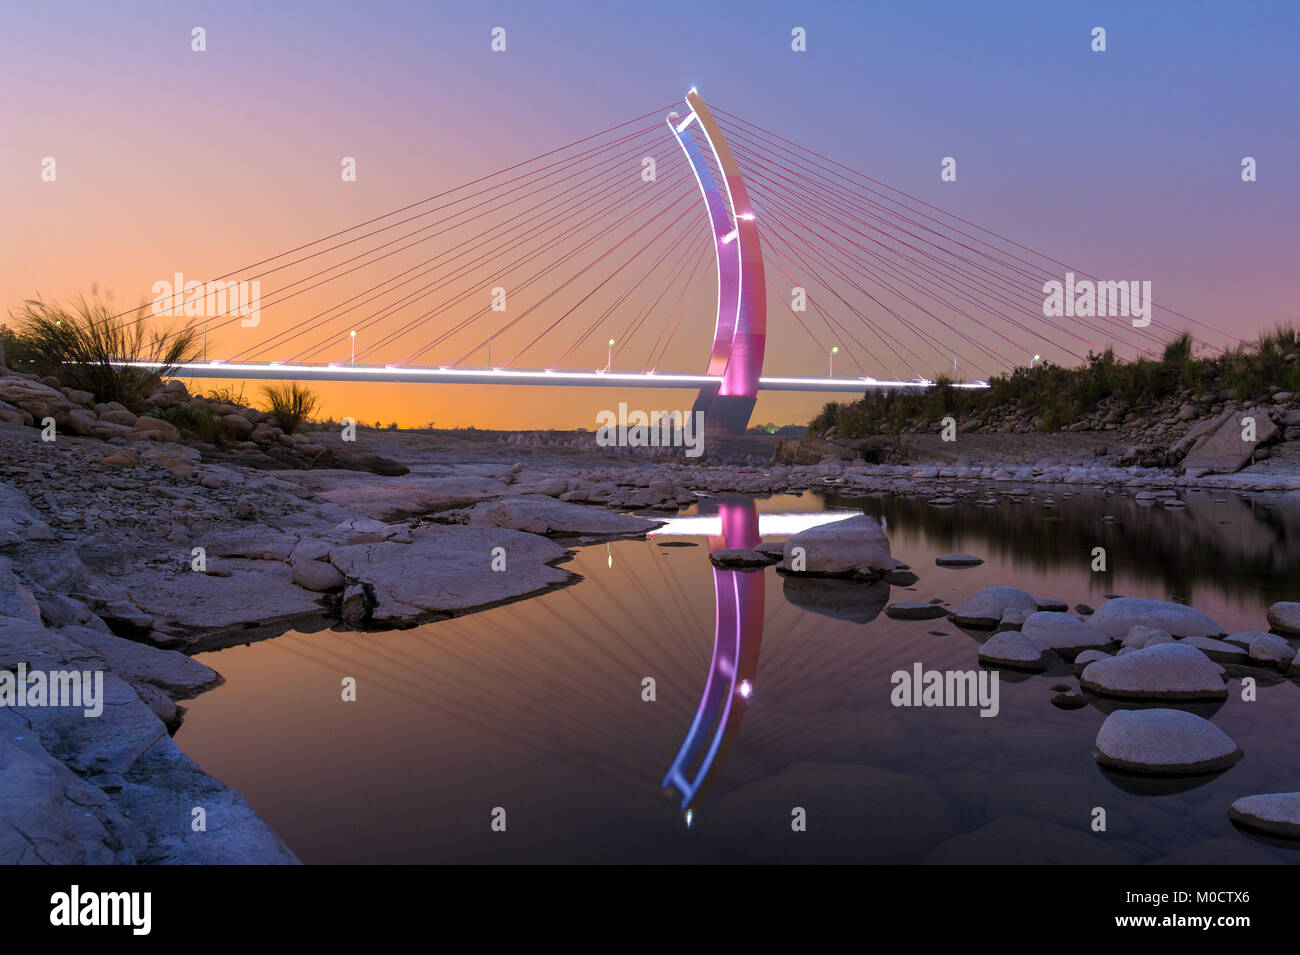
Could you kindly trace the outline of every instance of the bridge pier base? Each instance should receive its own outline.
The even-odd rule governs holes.
[[[736,435],[745,433],[756,401],[756,397],[737,396],[721,396],[718,387],[714,387],[701,389],[694,403],[693,412],[704,412],[705,433]]]

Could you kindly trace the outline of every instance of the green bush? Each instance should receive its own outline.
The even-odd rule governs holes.
[[[3,347],[6,366],[14,370],[23,371],[25,366],[30,366],[35,362],[30,346],[22,332],[11,327],[6,324],[0,324],[0,343]]]
[[[822,433],[834,424],[842,437],[860,437],[914,426],[927,427],[945,415],[976,415],[994,408],[1013,408],[1044,430],[1056,431],[1091,413],[1105,400],[1121,413],[1128,413],[1144,403],[1164,399],[1190,388],[1194,395],[1219,396],[1225,389],[1233,389],[1238,400],[1266,400],[1277,387],[1300,393],[1300,361],[1287,363],[1284,356],[1295,353],[1300,345],[1300,328],[1281,324],[1271,331],[1262,333],[1254,343],[1241,345],[1212,358],[1195,356],[1193,338],[1186,332],[1167,342],[1159,358],[1145,357],[1129,361],[1119,359],[1112,349],[1090,354],[1084,364],[1073,369],[1045,363],[1030,368],[1022,367],[991,379],[987,390],[975,391],[954,388],[944,377],[924,393],[869,393],[854,403],[828,403],[808,427]]]

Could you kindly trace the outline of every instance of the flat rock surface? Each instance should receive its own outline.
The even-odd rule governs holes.
[[[411,543],[385,542],[334,547],[329,561],[350,579],[370,585],[375,601],[371,623],[384,627],[406,627],[424,620],[455,614],[525,596],[573,580],[574,574],[549,565],[565,556],[566,549],[544,537],[510,529],[454,525],[429,525],[413,531]],[[504,571],[492,570],[496,547],[506,562]]]
[[[63,633],[79,645],[99,656],[111,670],[128,681],[148,683],[176,697],[189,697],[221,683],[221,678],[215,670],[180,652],[162,649],[120,637],[114,634],[81,627],[72,626],[64,628]]]
[[[1090,624],[1105,632],[1117,641],[1123,640],[1134,626],[1142,626],[1168,631],[1173,637],[1200,636],[1218,637],[1226,631],[1218,623],[1199,611],[1177,603],[1139,598],[1120,597],[1105,601],[1091,616]]]
[[[729,568],[753,568],[764,567],[774,562],[757,550],[745,548],[733,548],[713,551],[709,555],[710,562],[718,567]]]
[[[1090,663],[1081,673],[1080,682],[1083,687],[1101,695],[1127,699],[1206,700],[1227,698],[1227,690],[1222,675],[1223,669],[1194,647],[1178,643],[1166,643]]]
[[[389,522],[470,506],[485,499],[505,494],[508,486],[503,480],[476,475],[444,476],[409,474],[396,479],[351,471],[313,470],[286,473],[286,480],[293,480],[318,491],[320,497],[380,521]]]
[[[665,522],[615,512],[603,508],[560,501],[552,497],[539,494],[510,495],[498,501],[482,502],[460,512],[458,516],[468,525],[513,529],[541,535],[556,534],[628,534],[645,533],[661,525]]]
[[[137,862],[135,849],[143,842],[101,789],[82,780],[58,760],[47,754],[18,714],[0,710],[0,864],[85,864],[100,865]]]
[[[44,706],[0,709],[0,863],[102,864],[113,863],[295,863],[296,857],[248,805],[240,795],[203,772],[179,750],[162,723],[127,680],[140,680],[142,688],[162,685],[193,692],[209,684],[215,674],[209,668],[179,655],[140,646],[91,628],[69,626],[60,634],[29,620],[0,615],[0,667],[11,670],[20,659],[39,669],[77,669],[103,672],[102,711],[88,719],[84,707]],[[195,805],[207,810],[208,833],[193,833],[190,824]]]
[[[321,608],[315,595],[292,584],[289,566],[271,561],[253,561],[235,558],[225,561],[231,576],[221,577],[187,571],[137,570],[119,583],[137,610],[155,619],[157,629],[182,639],[201,636],[208,637],[234,629],[285,621],[319,612]]]
[[[1208,720],[1181,710],[1169,709],[1122,710],[1111,713],[1103,723],[1097,736],[1094,754],[1099,763],[1130,772],[1179,775],[1218,771],[1228,767],[1242,757],[1241,751],[1230,737]]]
[[[909,619],[916,620],[935,619],[946,616],[948,612],[943,605],[921,601],[900,601],[888,605],[885,610],[887,616],[896,619]]]
[[[19,544],[29,540],[52,540],[58,536],[42,519],[25,494],[20,491],[0,482],[0,545]]]
[[[299,540],[297,536],[258,525],[251,525],[246,527],[222,528],[206,532],[195,543],[203,547],[209,556],[236,557],[264,560],[287,561]]]

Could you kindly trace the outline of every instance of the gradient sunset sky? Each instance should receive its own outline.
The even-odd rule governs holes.
[[[0,170],[5,228],[0,233],[0,298],[6,311],[37,295],[58,300],[97,288],[123,307],[151,298],[152,284],[179,271],[196,280],[219,275],[668,104],[696,85],[706,100],[936,205],[1102,276],[1150,278],[1159,301],[1239,335],[1300,317],[1296,230],[1300,217],[1299,4],[1204,2],[695,3],[487,2],[45,2],[0,10]],[[326,417],[488,427],[589,427],[611,396],[603,390],[329,384],[320,386]],[[775,316],[769,330],[769,374],[825,374],[825,355]],[[704,301],[671,348],[664,370],[702,372],[712,331],[712,305]],[[753,420],[806,423],[825,396],[761,395]],[[690,394],[619,395],[646,408],[683,407]],[[603,333],[579,356],[590,368],[604,359]],[[939,160],[958,157],[958,182],[940,182]],[[342,156],[357,157],[358,181],[340,181]],[[1108,52],[1091,52],[1090,30],[1106,27]],[[508,52],[488,48],[493,26],[507,29]],[[1258,182],[1240,180],[1243,156],[1257,158]],[[796,25],[807,29],[807,53],[789,48]],[[57,181],[41,181],[43,157],[57,159]],[[191,51],[193,27],[206,29],[207,52]],[[285,314],[263,323],[274,330],[296,317]]]

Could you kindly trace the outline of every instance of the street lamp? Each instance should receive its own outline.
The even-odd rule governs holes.
[[[1037,362],[1041,361],[1041,355],[1035,354],[1031,361],[1030,368],[1032,369]]]
[[[828,377],[833,377],[833,356],[839,352],[838,346],[833,346],[830,352],[829,359],[829,372]]]
[[[351,364],[355,366],[355,357],[356,333],[355,329],[350,331],[352,353],[351,360]]]
[[[612,371],[612,348],[615,344],[615,340],[611,338],[608,342],[609,349],[606,372]]]

